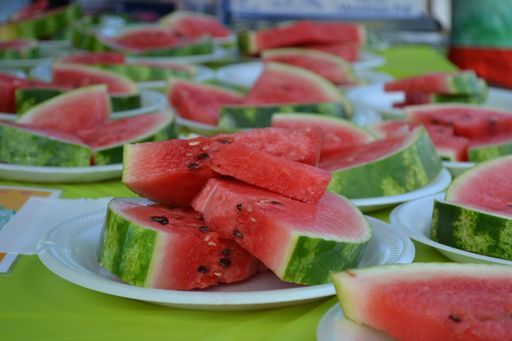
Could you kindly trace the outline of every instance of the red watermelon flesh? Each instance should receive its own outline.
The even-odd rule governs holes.
[[[155,26],[156,27],[145,27],[130,29],[113,38],[108,39],[121,46],[130,49],[136,49],[140,50],[149,49],[153,49],[171,46],[179,42],[178,36],[166,29]]]
[[[351,62],[355,62],[359,60],[360,46],[359,44],[308,44],[300,46],[305,48],[319,50],[324,52],[329,53],[344,59],[345,60]]]
[[[324,78],[308,70],[280,63],[271,62],[265,64],[264,70],[255,83],[248,94],[245,103],[250,104],[268,104],[291,103],[303,103],[332,102],[343,101],[341,95],[336,87],[330,82]]]
[[[165,17],[160,20],[160,25],[170,30],[177,35],[186,37],[195,38],[207,35],[218,38],[227,37],[232,33],[218,21],[216,17],[200,13],[181,11],[179,12],[175,12],[170,15]]]
[[[161,68],[179,71],[184,71],[193,76],[196,74],[197,70],[195,66],[191,64],[183,63],[173,62],[158,60],[155,61],[151,60],[138,60],[136,61],[128,61],[127,64],[138,65],[143,65],[157,68]]]
[[[280,49],[267,50],[262,52],[263,62],[274,62],[288,64],[303,68],[309,70],[318,74],[335,84],[340,85],[348,85],[356,83],[357,81],[350,64],[343,59],[321,51],[301,48],[284,48]]]
[[[142,198],[131,198],[129,199],[115,199],[110,203],[110,208],[126,219],[145,228],[157,231],[158,248],[153,255],[152,266],[145,284],[150,287],[172,290],[187,290],[204,288],[221,283],[232,283],[246,279],[256,272],[260,266],[258,260],[231,240],[220,237],[216,232],[210,231],[201,218],[201,215],[188,208],[174,209],[163,206]]]
[[[478,138],[475,138],[470,141],[470,146],[472,147],[490,145],[505,143],[511,143],[512,141],[512,130],[511,132],[498,134],[498,135],[487,136],[483,136]]]
[[[471,71],[464,71],[462,72],[453,72],[449,73],[445,72],[438,72],[420,75],[406,78],[385,83],[384,88],[385,91],[400,91],[409,92],[432,93],[438,93],[447,94],[454,93],[452,87],[454,86],[451,82],[452,78],[457,76],[472,73]]]
[[[80,130],[96,128],[104,124],[109,120],[110,110],[110,100],[105,86],[101,85],[97,85],[70,91],[52,98],[30,109],[22,116],[18,120],[19,123],[28,124],[36,127],[53,129],[62,132],[73,134]]]
[[[446,200],[474,208],[507,216],[512,218],[512,205],[511,200],[512,186],[512,182],[508,181],[510,179],[503,176],[505,174],[511,174],[512,170],[512,156],[505,156],[479,165],[472,169],[470,173],[465,174],[462,178],[453,182],[449,189],[446,196]]]
[[[239,144],[216,144],[211,146],[209,153],[209,158],[206,159],[206,164],[219,174],[230,176],[256,186],[262,188],[302,201],[312,203],[318,202],[324,193],[331,178],[330,173],[316,167],[272,155],[262,151],[252,149]]]
[[[53,65],[52,76],[53,83],[60,86],[80,87],[97,84],[106,84],[109,94],[116,95],[124,95],[137,94],[138,90],[136,84],[126,77],[121,76],[115,73],[107,71],[87,65],[68,63],[56,63]]]
[[[297,129],[304,129],[314,127],[318,129],[322,132],[322,145],[320,153],[320,158],[322,159],[327,157],[331,154],[342,148],[355,145],[368,143],[375,140],[371,133],[364,129],[342,119],[335,118],[310,114],[275,114],[272,118],[272,126],[275,127]]]
[[[410,132],[415,128],[419,126],[419,124],[413,123],[407,121],[399,120],[394,121],[384,121],[373,125],[368,128],[379,138],[385,138],[400,135],[406,134]]]
[[[0,112],[9,113],[16,113],[15,96],[16,89],[23,87],[30,87],[34,86],[41,87],[53,87],[53,85],[39,81],[35,80],[30,80],[22,78],[5,73],[0,73]]]
[[[172,79],[169,87],[167,91],[167,97],[170,103],[181,117],[202,123],[213,125],[217,125],[220,113],[220,109],[223,105],[238,104],[243,102],[245,96],[238,92],[224,87],[205,84],[201,84],[190,81],[176,79]]]
[[[27,47],[37,44],[38,43],[34,40],[30,39],[13,39],[15,40],[1,41],[0,42],[0,50],[21,50]]]
[[[85,52],[83,53],[59,57],[58,61],[64,63],[90,64],[92,65],[97,64],[109,65],[116,64],[125,64],[125,57],[122,53],[114,52]]]
[[[394,338],[405,341],[450,340],[464,341],[469,340],[509,340],[512,323],[510,316],[512,281],[512,273],[509,267],[502,265],[468,264],[445,263],[441,264],[431,263],[399,265],[350,270],[333,276],[337,294],[345,316],[357,323],[363,323],[377,329],[385,331]]]

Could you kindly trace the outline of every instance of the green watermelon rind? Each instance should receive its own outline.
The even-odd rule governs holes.
[[[0,124],[0,162],[11,164],[32,166],[71,167],[84,167],[90,165],[91,151],[89,147],[85,145],[63,140],[56,137],[48,136],[12,126],[4,125]]]
[[[129,144],[147,142],[165,141],[177,137],[175,125],[175,118],[172,112],[168,111],[168,120],[167,120],[152,130],[134,139],[122,141],[110,146],[99,148],[93,150],[94,155],[95,165],[104,165],[122,163],[123,159],[124,145]]]
[[[512,218],[451,202],[434,200],[434,205],[431,232],[431,238],[439,243],[463,250],[487,256],[510,260],[512,260]]]
[[[50,11],[43,15],[15,22],[13,21],[0,25],[0,39],[6,40],[24,37],[29,38],[48,38],[69,26],[77,19],[81,17],[83,13],[82,7],[78,3],[74,3],[67,6]]]
[[[144,65],[124,64],[114,64],[112,65],[94,65],[96,67],[125,76],[136,82],[140,82],[162,80],[166,80],[171,77],[177,77],[190,79],[188,71],[174,70],[168,68],[164,68],[148,66]]]
[[[406,144],[392,153],[362,164],[332,171],[332,178],[327,190],[351,199],[390,196],[403,194],[420,188],[426,185],[436,178],[442,169],[442,163],[436,152],[427,132],[422,128],[418,128],[409,138]]]
[[[137,109],[141,108],[142,104],[142,98],[140,94],[134,94],[132,95],[111,95],[110,100],[113,113],[114,112],[119,112]]]
[[[41,52],[39,46],[37,46],[37,42],[28,46],[22,48],[10,49],[6,49],[0,50],[0,60],[5,59],[9,60],[14,59],[32,59],[41,57]]]
[[[342,118],[350,118],[349,113],[343,103],[337,102],[325,102],[321,103],[308,103],[300,104],[292,103],[288,104],[264,105],[246,106],[248,105],[234,106],[222,106],[220,113],[220,117],[218,125],[219,128],[230,129],[253,128],[267,127],[271,126],[272,116],[278,113],[314,113],[320,115],[330,116]]]
[[[252,55],[258,52],[257,45],[256,47],[255,40],[255,32],[247,30],[246,31],[242,31],[238,33],[237,41],[238,43],[238,48],[241,54],[246,55]]]
[[[483,162],[495,159],[504,156],[512,154],[512,137],[510,140],[498,143],[491,144],[478,146],[471,146],[468,150],[468,160],[471,162]]]

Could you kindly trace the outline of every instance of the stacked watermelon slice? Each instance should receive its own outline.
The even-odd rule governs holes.
[[[484,102],[487,96],[487,85],[484,79],[478,78],[473,71],[461,71],[452,73],[433,73],[410,77],[394,81],[387,82],[384,86],[384,91],[397,91],[404,92],[405,98],[403,102],[394,103],[393,106],[397,108],[401,108],[413,105],[440,103],[474,103],[478,104]]]
[[[33,107],[18,119],[18,123],[6,122],[0,122],[0,162],[22,165],[35,166],[76,167],[120,163],[122,159],[122,146],[126,143],[136,141],[144,141],[165,140],[174,136],[173,116],[168,112],[161,112],[126,118],[115,121],[110,121],[110,114],[111,108],[106,86],[102,85],[95,85],[70,91],[47,100]]]
[[[114,199],[110,204],[99,254],[99,263],[129,284],[170,289],[190,289],[243,280],[260,269],[267,267],[283,280],[303,284],[318,284],[328,282],[333,271],[356,266],[371,235],[370,227],[359,210],[346,199],[326,192],[331,175],[317,167],[321,143],[321,132],[315,129],[265,128],[239,133],[180,140],[131,144],[125,146],[123,169],[123,181],[127,187],[149,199]],[[256,266],[258,259],[266,267]]]

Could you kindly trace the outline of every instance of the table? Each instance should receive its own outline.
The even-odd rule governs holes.
[[[100,293],[83,288],[63,280],[46,269],[36,256],[21,256],[9,274],[0,275],[0,340],[138,340],[142,338],[149,340],[314,340],[316,336],[316,327],[323,314],[338,301],[334,297],[291,307],[258,311],[213,312],[174,309]],[[426,46],[392,47],[381,52],[388,62],[379,71],[386,72],[397,78],[430,71],[452,71],[457,69],[438,52]],[[135,196],[117,180],[92,184],[43,184],[0,181],[0,185],[40,186],[62,189],[62,198],[95,198],[111,196]],[[447,261],[444,257],[431,248],[416,243],[416,262],[435,261]],[[387,221],[389,209],[371,215]]]

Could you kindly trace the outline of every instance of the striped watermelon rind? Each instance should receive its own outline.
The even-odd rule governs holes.
[[[474,162],[483,162],[498,158],[499,157],[512,154],[512,138],[508,141],[499,143],[477,146],[471,146],[468,150],[468,157],[469,161]]]
[[[0,49],[0,59],[30,59],[37,58],[41,56],[41,52],[36,40],[27,40],[24,46],[20,46],[15,48],[10,48]]]
[[[152,81],[157,80],[165,80],[171,77],[191,78],[189,72],[185,70],[175,70],[167,68],[162,68],[149,66],[145,65],[123,64],[113,64],[111,65],[96,65],[96,67],[116,73],[127,77],[136,82]]]
[[[423,128],[419,128],[408,137],[408,142],[397,151],[370,162],[338,170],[332,171],[332,179],[327,190],[352,199],[378,197],[403,194],[420,188],[426,185],[438,176],[442,168],[441,160],[437,154],[427,132]]]

